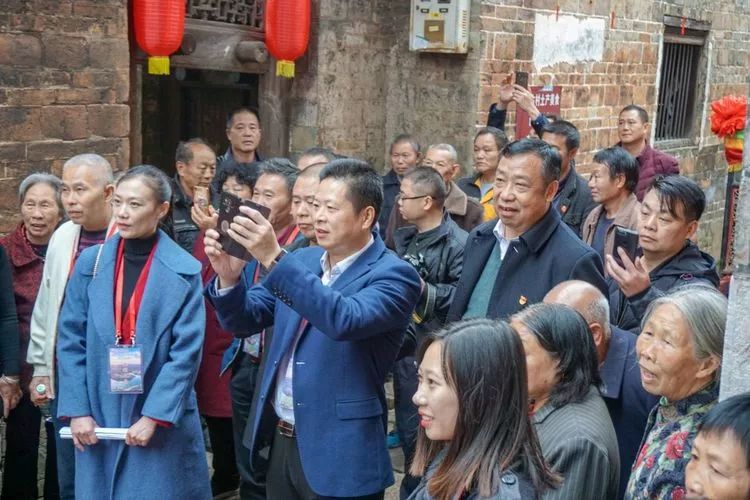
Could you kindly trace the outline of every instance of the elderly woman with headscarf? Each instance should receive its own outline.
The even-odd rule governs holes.
[[[719,390],[719,373],[722,357],[727,305],[725,297],[713,289],[698,286],[685,288],[653,301],[647,310],[636,346],[643,385],[648,392],[661,397],[659,403],[650,414],[640,451],[633,468],[625,498],[670,498],[679,499],[685,497],[685,469],[690,459],[692,446],[699,426],[707,413],[717,402]]]

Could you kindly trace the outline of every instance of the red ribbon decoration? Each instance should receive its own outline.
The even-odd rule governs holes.
[[[614,9],[611,13],[610,20],[610,27],[611,29],[615,29],[615,12]]]
[[[156,243],[153,247],[136,283],[133,293],[124,316],[122,309],[123,297],[124,267],[124,240],[120,240],[118,247],[115,271],[116,280],[115,287],[115,333],[117,345],[135,345],[135,329],[138,312],[144,292],[150,268],[156,249]]]
[[[686,32],[686,18],[683,16],[681,20],[681,28],[680,32],[681,36],[685,36]]]

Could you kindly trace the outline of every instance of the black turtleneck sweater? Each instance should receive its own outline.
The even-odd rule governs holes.
[[[123,279],[123,299],[122,309],[123,316],[127,309],[138,279],[148,259],[150,253],[158,238],[158,232],[148,237],[133,239],[124,239],[124,245],[123,254],[124,260]]]

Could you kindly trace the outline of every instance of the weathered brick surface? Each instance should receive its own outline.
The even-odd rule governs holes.
[[[711,134],[708,119],[710,101],[731,93],[743,95],[747,93],[747,69],[750,58],[750,7],[729,0],[710,2],[702,0],[674,1],[635,0],[627,3],[608,1],[589,2],[540,0],[512,2],[483,0],[480,17],[482,56],[478,81],[480,86],[476,107],[476,125],[485,123],[487,106],[497,98],[497,86],[506,72],[513,70],[532,71],[531,84],[548,84],[549,74],[554,74],[555,83],[563,86],[562,117],[575,123],[581,131],[582,142],[577,161],[580,172],[587,173],[594,152],[617,142],[616,125],[618,112],[624,106],[633,103],[643,106],[652,115],[657,112],[659,52],[664,30],[663,15],[682,17],[710,23],[711,63],[701,62],[706,68],[699,81],[708,81],[707,100],[696,94],[696,110],[692,136],[688,140],[657,143],[656,147],[669,151],[680,159],[682,172],[700,182],[709,202],[698,235],[700,245],[716,257],[720,253],[726,176],[723,155],[719,141]],[[554,14],[559,4],[561,15],[596,16],[606,20],[603,61],[575,64],[561,63],[540,70],[533,67],[533,38],[535,13]],[[507,130],[512,133],[515,126],[515,114],[510,112]],[[615,11],[614,24],[610,16]]]
[[[130,125],[129,110],[129,50],[126,1],[112,0],[4,0],[0,9],[0,233],[4,233],[14,225],[17,218],[16,190],[19,182],[31,171],[49,171],[59,174],[64,161],[79,152],[97,152],[108,158],[116,169],[128,166]]]

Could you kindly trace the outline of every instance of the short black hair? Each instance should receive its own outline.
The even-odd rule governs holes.
[[[548,122],[543,126],[540,138],[546,133],[562,136],[565,140],[566,147],[569,151],[580,147],[580,134],[577,128],[571,122],[563,120],[555,120],[557,121]]]
[[[498,151],[500,151],[508,144],[508,140],[507,136],[503,130],[493,127],[488,126],[480,128],[475,135],[473,142],[476,142],[477,138],[484,135],[491,135],[497,147]]]
[[[335,159],[336,157],[335,153],[329,148],[315,146],[306,149],[300,154],[298,158],[305,156],[322,156],[326,158],[329,162]]]
[[[347,197],[358,213],[367,207],[372,206],[375,211],[373,225],[377,221],[383,202],[383,188],[382,179],[371,165],[361,160],[347,158],[332,161],[324,168],[320,175],[321,182],[329,178],[345,182],[348,188]]]
[[[705,434],[718,434],[722,436],[729,432],[744,450],[746,458],[746,464],[750,467],[750,393],[743,393],[729,398],[719,403],[710,410],[698,426],[698,432]]]
[[[260,170],[258,178],[265,174],[280,176],[285,179],[287,190],[291,197],[291,195],[294,185],[300,172],[294,164],[289,159],[277,157],[278,158],[271,158],[260,162]]]
[[[601,150],[594,155],[593,161],[605,165],[609,168],[610,179],[614,179],[621,174],[625,179],[625,189],[633,194],[638,183],[639,175],[639,170],[637,162],[635,158],[622,148],[618,146],[615,146]]]
[[[179,142],[175,154],[175,162],[180,162],[188,165],[194,156],[192,146],[204,146],[213,152],[213,150],[203,138],[192,138],[188,140]]]
[[[542,348],[550,354],[557,362],[558,383],[551,391],[549,402],[556,407],[583,401],[591,386],[599,387],[600,379],[596,348],[587,323],[577,311],[567,305],[538,303],[532,305],[513,316],[511,320],[521,323],[536,337]]]
[[[253,189],[260,173],[260,166],[261,162],[239,163],[233,158],[229,158],[224,161],[212,180],[212,185],[215,193],[222,193],[223,186],[229,177],[234,177],[238,183],[246,185]]]
[[[562,159],[558,150],[540,139],[532,138],[527,138],[514,141],[506,145],[501,151],[501,155],[506,158],[511,158],[515,156],[527,154],[533,154],[541,160],[542,166],[542,174],[546,187],[555,180],[559,180],[561,169]]]
[[[410,134],[405,133],[403,134],[398,134],[392,142],[389,151],[393,152],[392,151],[394,146],[398,144],[404,143],[408,143],[418,155],[421,151],[421,146],[418,140],[414,136]]]
[[[678,203],[682,205],[686,222],[699,221],[705,209],[706,201],[705,194],[695,181],[680,175],[671,175],[669,176],[657,176],[652,183],[647,191],[656,190],[660,203],[660,208],[666,211],[674,217],[678,217],[676,208]]]
[[[644,123],[649,123],[649,117],[647,111],[643,108],[639,106],[634,104],[629,105],[624,107],[620,112],[618,116],[625,112],[632,111],[636,111],[639,116],[640,120]]]
[[[428,195],[435,201],[438,206],[442,207],[447,195],[447,188],[444,180],[438,171],[430,167],[422,167],[421,166],[413,169],[404,175],[402,181],[408,179],[412,182],[415,187],[418,186],[419,194]]]
[[[227,114],[226,123],[226,127],[227,129],[231,128],[234,117],[238,114],[244,112],[254,115],[260,125],[260,116],[259,112],[256,108],[248,106],[240,106],[232,110]]]

